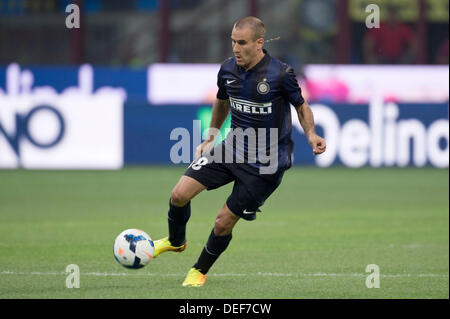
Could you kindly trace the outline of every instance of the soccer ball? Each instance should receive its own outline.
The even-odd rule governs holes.
[[[148,264],[152,259],[154,255],[154,244],[150,236],[145,232],[138,229],[127,229],[118,235],[115,240],[113,248],[114,257],[119,264],[126,268],[137,269],[141,268]]]

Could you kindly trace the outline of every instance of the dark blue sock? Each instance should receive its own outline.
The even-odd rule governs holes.
[[[201,254],[195,265],[193,267],[199,270],[201,273],[206,274],[214,263],[218,258],[220,254],[224,252],[228,246],[232,238],[232,234],[227,235],[223,236],[218,236],[214,234],[214,229],[213,229],[208,239],[207,243],[203,249]]]
[[[173,246],[180,246],[184,244],[186,240],[186,225],[191,215],[190,202],[188,202],[185,206],[181,207],[174,206],[169,202],[168,222],[169,230],[169,240]]]

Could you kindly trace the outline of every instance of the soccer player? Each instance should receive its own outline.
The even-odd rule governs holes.
[[[291,156],[293,145],[291,138],[292,122],[290,104],[295,107],[301,125],[312,148],[314,155],[324,153],[326,146],[326,141],[315,133],[314,119],[311,109],[303,98],[293,70],[290,66],[274,58],[264,49],[265,26],[261,20],[255,17],[245,17],[234,24],[231,35],[233,56],[222,64],[218,74],[218,93],[212,109],[212,117],[207,139],[197,147],[194,161],[188,168],[171,192],[168,215],[169,237],[155,241],[155,257],[166,251],[183,251],[186,247],[186,225],[191,215],[190,201],[203,190],[212,190],[234,181],[232,192],[218,213],[214,226],[204,247],[197,261],[189,271],[182,286],[199,287],[205,284],[207,272],[220,255],[225,251],[231,240],[233,227],[241,218],[245,220],[254,220],[259,209],[280,184],[284,173],[291,165]],[[214,147],[218,132],[231,110],[231,131],[223,142]]]

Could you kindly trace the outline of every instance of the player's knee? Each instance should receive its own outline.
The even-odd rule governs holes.
[[[172,190],[171,195],[171,204],[175,206],[180,207],[184,206],[189,202],[190,198],[187,197],[185,193],[176,188]]]
[[[222,218],[218,217],[219,218],[216,218],[214,226],[214,234],[217,236],[224,236],[230,234],[232,231],[233,225]]]

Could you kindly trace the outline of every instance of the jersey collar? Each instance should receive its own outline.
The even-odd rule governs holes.
[[[263,58],[254,66],[250,69],[246,71],[242,66],[238,66],[239,69],[243,72],[251,72],[258,69],[259,68],[267,62],[270,58],[270,56],[266,49],[263,49],[263,53],[265,54]]]

